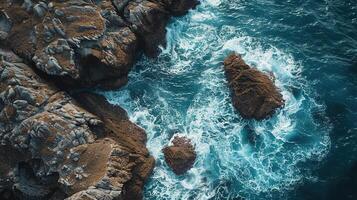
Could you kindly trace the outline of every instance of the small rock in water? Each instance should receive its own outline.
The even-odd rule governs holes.
[[[183,174],[190,169],[193,165],[196,158],[196,153],[192,144],[190,140],[184,137],[175,136],[175,137],[172,142],[174,144],[171,146],[166,147],[161,151],[163,151],[166,163],[171,167],[175,174],[179,175]]]

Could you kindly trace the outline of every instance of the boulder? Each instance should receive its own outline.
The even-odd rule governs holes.
[[[175,136],[172,142],[172,145],[166,147],[162,150],[164,154],[165,160],[166,162],[173,171],[175,174],[179,175],[183,174],[187,171],[192,167],[194,163],[196,158],[196,154],[193,145],[192,145],[190,140],[184,137]]]
[[[234,108],[238,111],[243,118],[261,120],[266,118],[272,115],[276,110],[284,105],[284,100],[282,95],[277,87],[275,86],[273,81],[270,76],[256,69],[251,67],[245,63],[241,56],[237,54],[230,54],[224,61],[224,68],[226,79],[228,83],[231,93],[232,100]]]

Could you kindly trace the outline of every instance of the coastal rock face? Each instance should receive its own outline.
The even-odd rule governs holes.
[[[120,77],[128,71],[133,61],[133,55],[135,51],[136,41],[135,35],[125,26],[119,27],[118,25],[112,32],[109,28],[110,24],[101,14],[101,10],[97,5],[83,1],[73,1],[31,2],[33,1],[9,1],[2,6],[3,13],[7,18],[11,25],[11,29],[7,32],[7,36],[3,41],[16,53],[22,57],[33,61],[38,69],[51,76],[65,77],[74,82],[82,83],[82,85],[91,86],[95,83],[99,84],[105,78]]]
[[[61,91],[41,78],[27,65],[18,57],[10,51],[0,50],[0,108],[0,157],[4,162],[0,162],[0,199],[50,199],[62,199],[66,197],[70,199],[140,199],[142,186],[154,166],[154,159],[149,154],[145,146],[146,138],[145,132],[141,128],[130,122],[124,110],[116,106],[112,106],[102,97],[96,95],[84,94],[80,96],[85,105],[80,104],[65,92]]]
[[[14,52],[27,60],[35,63],[36,67],[47,75],[55,77],[68,87],[87,87],[100,86],[105,89],[122,87],[127,81],[127,76],[133,65],[135,57],[143,50],[149,56],[157,55],[159,45],[165,45],[165,27],[171,15],[181,15],[197,5],[197,0],[182,0],[178,1],[166,0],[101,0],[97,1],[81,0],[9,0],[0,2],[0,42],[11,48]]]
[[[187,13],[189,9],[194,8],[200,3],[198,0],[162,0],[157,2],[160,2],[158,3],[162,2],[162,3],[165,7],[172,15],[177,16],[183,15]]]
[[[128,74],[137,56],[143,52],[150,56],[158,55],[158,45],[165,45],[165,27],[170,17],[184,14],[199,3],[195,0],[39,0],[1,0],[0,5],[0,159],[6,162],[0,162],[0,199],[50,199],[54,200],[61,199],[142,199],[142,190],[144,183],[152,171],[156,162],[145,147],[146,135],[143,129],[130,122],[125,111],[119,107],[111,105],[101,96],[87,93],[73,94],[74,90],[98,86],[105,89],[117,88],[126,84]]]
[[[129,21],[135,33],[139,36],[142,41],[142,46],[145,53],[149,56],[153,57],[158,54],[158,45],[165,45],[165,38],[166,32],[165,28],[170,16],[167,10],[165,10],[163,6],[157,3],[151,1],[145,0],[135,0],[129,2],[127,7],[125,8],[124,13],[125,18]]]
[[[280,92],[271,79],[268,75],[253,68],[252,68],[246,64],[240,55],[234,54],[230,54],[224,61],[224,67],[226,78],[228,82],[231,93],[233,105],[243,118],[250,119],[254,119],[261,120],[266,118],[272,115],[276,110],[284,105],[284,101],[282,96]]]
[[[105,124],[104,131],[104,135],[114,140],[120,147],[123,151],[121,155],[127,157],[127,165],[117,165],[117,167],[128,170],[130,175],[128,181],[123,186],[124,191],[123,196],[124,199],[142,199],[142,189],[146,180],[149,176],[154,168],[155,162],[154,158],[150,155],[145,145],[147,140],[145,131],[130,121],[125,110],[118,106],[109,104],[103,96],[90,93],[82,93],[74,96],[80,104],[89,111],[96,114]]]
[[[145,54],[151,57],[156,56],[159,52],[157,47],[160,45],[166,46],[166,42],[165,39],[166,31],[165,27],[171,15],[175,15],[177,16],[185,14],[188,10],[195,7],[199,2],[195,0],[134,0],[129,2],[126,8],[124,8],[124,16],[126,20],[130,23],[133,30],[138,36],[142,41],[142,45],[144,49]]]
[[[166,162],[169,166],[173,170],[175,174],[179,175],[183,174],[192,167],[194,163],[196,158],[196,154],[193,145],[192,145],[190,140],[184,137],[180,137],[176,136],[175,137],[172,142],[172,146],[168,146],[166,147],[162,150],[164,154],[165,160]]]

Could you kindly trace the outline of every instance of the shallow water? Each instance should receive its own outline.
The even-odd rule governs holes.
[[[157,161],[154,172],[145,188],[144,199],[320,199],[348,197],[355,197],[353,176],[357,169],[357,90],[356,86],[357,60],[357,2],[351,1],[311,0],[307,1],[241,0],[206,0],[195,10],[183,17],[173,19],[169,25],[167,36],[168,44],[157,59],[152,60],[142,57],[130,75],[130,80],[127,86],[119,90],[104,93],[110,102],[121,106],[127,110],[131,119],[145,129],[148,135],[148,148]],[[282,92],[286,103],[285,107],[277,112],[271,119],[263,121],[243,120],[232,107],[222,65],[223,59],[232,51],[242,54],[247,63],[263,71],[272,72],[276,79],[276,84]],[[184,175],[178,177],[171,171],[163,160],[162,148],[169,143],[172,136],[178,133],[187,136],[195,145],[198,156],[193,168]]]

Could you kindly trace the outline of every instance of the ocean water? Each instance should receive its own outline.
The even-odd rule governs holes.
[[[149,59],[142,55],[131,73],[128,85],[116,91],[103,92],[109,101],[126,109],[131,119],[146,130],[148,137],[147,147],[157,161],[154,171],[145,187],[144,198],[149,200],[196,199],[356,199],[357,181],[357,7],[357,0],[288,0],[284,1],[272,0],[203,0],[200,6],[185,16],[172,19],[167,28],[167,45],[157,59]],[[247,63],[261,70],[274,74],[276,84],[282,92],[286,105],[271,118],[263,121],[244,120],[233,110],[222,65],[223,59],[232,51],[242,54]],[[192,169],[182,176],[176,176],[165,163],[161,149],[171,141],[173,135],[183,135],[191,139],[197,152],[197,159]]]

